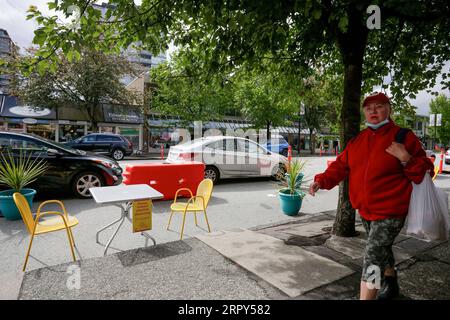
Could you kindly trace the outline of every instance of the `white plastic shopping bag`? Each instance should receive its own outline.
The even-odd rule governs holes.
[[[413,187],[406,224],[407,228],[406,233],[421,239],[430,240],[447,240],[449,232],[449,218],[448,195],[443,191],[435,187],[435,186],[428,172],[421,183],[419,184],[412,183]]]

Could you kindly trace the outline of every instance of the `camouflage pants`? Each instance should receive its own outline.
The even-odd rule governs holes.
[[[395,263],[392,248],[395,239],[400,232],[405,222],[405,218],[390,218],[381,220],[371,221],[366,220],[361,217],[362,223],[368,235],[364,255],[362,275],[362,280],[367,282],[369,277],[373,271],[373,267],[378,267],[380,272],[380,281],[384,281],[384,272],[386,267],[394,267]]]

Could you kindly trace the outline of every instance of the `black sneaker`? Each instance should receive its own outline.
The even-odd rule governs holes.
[[[399,296],[399,287],[397,279],[397,276],[385,276],[385,280],[383,282],[382,286],[379,291],[377,296],[377,300],[390,300]]]

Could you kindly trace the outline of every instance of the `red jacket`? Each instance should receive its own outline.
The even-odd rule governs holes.
[[[322,189],[331,189],[348,176],[350,199],[353,208],[357,209],[362,217],[367,220],[378,220],[393,217],[403,217],[407,215],[412,188],[411,181],[418,183],[422,181],[427,169],[433,175],[434,164],[427,157],[417,137],[410,130],[405,139],[405,147],[412,157],[404,167],[399,160],[385,151],[388,147],[393,142],[400,127],[391,121],[377,130],[368,128],[360,132],[360,134],[349,142],[345,149],[327,169],[324,173],[316,175],[314,180],[319,183]]]

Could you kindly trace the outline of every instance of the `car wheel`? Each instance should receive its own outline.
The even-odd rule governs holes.
[[[275,172],[272,176],[273,179],[276,180],[280,180],[284,179],[285,175],[285,174],[287,171],[286,165],[282,163],[279,163],[278,166],[277,170]]]
[[[283,149],[281,153],[283,156],[287,157],[288,155],[288,149]]]
[[[100,174],[93,172],[83,172],[76,176],[74,180],[72,185],[72,189],[75,195],[80,198],[90,198],[91,196],[90,191],[89,193],[89,188],[94,187],[102,187],[104,184],[103,179]]]
[[[218,181],[220,176],[220,174],[217,168],[212,166],[208,166],[205,168],[204,177],[206,179],[211,179],[215,185]]]
[[[112,152],[112,158],[117,161],[121,160],[123,159],[125,154],[124,154],[123,150],[119,149],[114,149]]]

